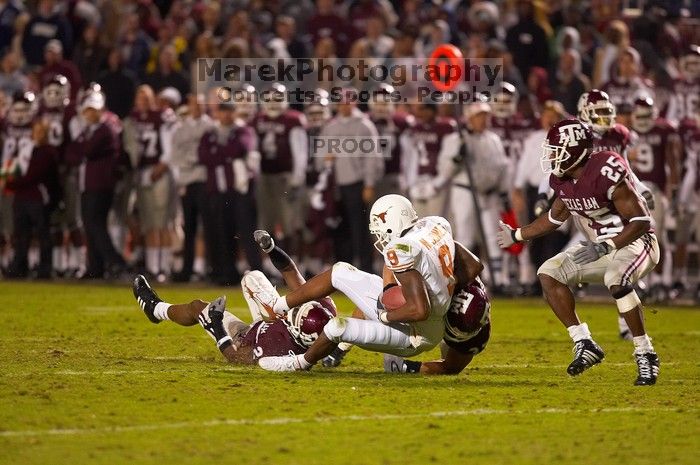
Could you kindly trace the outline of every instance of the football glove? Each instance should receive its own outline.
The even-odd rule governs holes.
[[[268,232],[264,230],[255,230],[254,233],[254,239],[263,252],[268,253],[276,246],[274,240]]]
[[[202,311],[198,317],[199,323],[216,342],[218,348],[222,351],[227,347],[232,345],[232,339],[226,332],[223,325],[223,319],[226,299],[224,295],[211,303]]]
[[[582,241],[579,243],[583,246],[574,252],[573,257],[574,263],[578,265],[585,265],[596,261],[603,256],[611,252],[612,248],[609,243],[606,242],[598,243],[590,241]]]
[[[521,242],[516,239],[515,234],[516,230],[502,221],[499,221],[499,230],[497,233],[497,240],[498,244],[502,249],[506,249],[518,242]]]

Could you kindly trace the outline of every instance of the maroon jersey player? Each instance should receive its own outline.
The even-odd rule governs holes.
[[[633,336],[638,375],[634,385],[650,385],[655,383],[659,372],[659,361],[644,326],[641,301],[634,291],[635,283],[650,272],[659,261],[659,249],[648,209],[631,182],[628,166],[619,154],[609,151],[595,151],[593,143],[593,135],[588,126],[575,119],[567,119],[555,124],[547,133],[542,161],[544,171],[550,174],[550,185],[556,197],[550,211],[522,228],[514,229],[502,223],[497,237],[502,248],[545,235],[557,228],[572,215],[584,219],[595,233],[595,239],[574,246],[546,261],[538,271],[545,298],[574,341],[574,358],[566,372],[574,376],[601,362],[605,353],[593,340],[588,326],[580,320],[575,310],[574,296],[569,287],[581,283],[605,284],[616,302],[618,310],[625,319]]]
[[[539,122],[537,118],[530,118],[526,117],[517,111],[519,99],[519,94],[516,88],[511,84],[507,82],[503,82],[499,92],[495,95],[494,100],[491,104],[492,109],[491,130],[498,135],[502,141],[507,156],[515,163],[519,158],[522,152],[524,140],[534,131],[539,129]]]
[[[387,144],[384,156],[384,175],[379,182],[377,196],[401,192],[400,182],[401,166],[401,149],[399,140],[403,132],[415,124],[415,120],[412,115],[396,111],[392,99],[396,92],[392,85],[380,84],[379,88],[374,92],[369,103],[369,115],[377,130],[379,136],[387,139]]]
[[[441,215],[445,202],[445,190],[440,191],[445,185],[444,160],[449,161],[450,168],[453,160],[458,154],[460,146],[460,138],[456,121],[450,118],[437,117],[437,107],[435,103],[425,102],[417,105],[415,111],[416,123],[405,131],[400,139],[402,154],[403,176],[402,183],[409,195],[419,216]]]
[[[304,185],[308,160],[308,140],[305,127],[306,121],[303,113],[288,108],[288,96],[286,87],[279,83],[274,83],[271,88],[262,94],[261,111],[254,119],[252,124],[258,137],[258,148],[261,158],[261,172],[256,185],[256,198],[258,206],[259,223],[262,228],[272,231],[278,231],[277,226],[281,225],[283,236],[294,237],[297,248],[299,244],[298,232],[302,229],[302,215],[297,214],[301,207],[301,189]]]
[[[684,119],[693,118],[700,109],[700,46],[693,44],[679,60],[679,66],[680,76],[673,83],[671,96],[666,114],[666,118],[674,125],[679,125]]]
[[[172,305],[162,301],[150,286],[144,277],[139,275],[134,281],[133,288],[134,296],[150,321],[156,324],[168,319],[182,326],[193,326],[199,322],[213,338],[226,359],[231,363],[252,365],[261,357],[304,353],[313,342],[329,320],[336,315],[336,308],[332,300],[328,297],[291,309],[282,317],[260,314],[254,304],[249,304],[253,321],[249,325],[225,310],[225,297],[221,297],[210,303],[196,299],[189,303]],[[290,257],[277,246],[266,231],[256,231],[255,239],[284,277],[286,286],[293,290],[300,287],[305,281]],[[254,271],[245,275],[240,285],[247,302],[250,298],[248,289],[253,282],[255,286],[274,287],[260,271]]]
[[[637,136],[636,143],[629,153],[633,169],[636,175],[652,192],[655,199],[652,217],[661,248],[664,253],[662,258],[670,260],[670,253],[667,249],[666,219],[672,194],[679,181],[679,165],[680,139],[675,129],[664,119],[655,117],[657,113],[651,98],[636,98],[632,113],[631,124]],[[663,301],[667,299],[671,284],[671,268],[661,263],[656,268],[655,273],[651,275],[651,284],[650,295],[652,299]]]

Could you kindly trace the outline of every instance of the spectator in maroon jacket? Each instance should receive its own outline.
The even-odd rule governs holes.
[[[107,217],[112,203],[116,178],[115,172],[119,151],[119,143],[118,136],[108,122],[104,112],[105,96],[100,92],[92,92],[87,95],[80,108],[87,125],[77,138],[67,147],[66,158],[68,163],[74,166],[79,166],[79,184],[81,192],[81,209],[83,224],[87,238],[88,258],[88,268],[85,278],[102,278],[107,270],[112,275],[118,275],[124,270],[125,264],[123,259],[115,249],[107,230]]]
[[[28,252],[32,236],[38,240],[40,251],[40,260],[37,274],[40,279],[47,279],[51,277],[52,257],[52,245],[49,224],[50,206],[52,202],[51,193],[55,194],[57,182],[57,163],[58,155],[56,149],[47,143],[48,126],[42,122],[37,122],[33,125],[31,143],[19,150],[15,161],[16,165],[15,174],[6,181],[6,188],[14,192],[14,242],[15,256],[5,276],[15,278],[26,277],[28,273]]]
[[[334,11],[334,0],[317,0],[316,3],[317,10],[316,14],[309,18],[307,25],[307,31],[310,36],[311,43],[315,46],[321,39],[330,38],[334,41],[339,56],[345,57],[352,41],[358,34],[348,22]]]
[[[78,91],[82,86],[82,78],[77,68],[73,62],[64,58],[63,51],[63,46],[59,40],[53,39],[47,43],[44,51],[45,65],[39,70],[39,82],[42,87],[52,80],[55,75],[60,74],[65,75],[70,84],[71,94],[71,100],[74,101],[77,95]]]
[[[235,266],[236,260],[236,235],[240,238],[251,269],[261,269],[261,257],[252,238],[255,227],[255,216],[254,203],[249,183],[249,174],[246,162],[249,152],[255,149],[255,136],[251,127],[243,125],[235,116],[233,105],[222,102],[215,112],[216,127],[204,134],[200,142],[198,150],[199,162],[207,168],[206,190],[209,197],[210,210],[207,216],[207,228],[214,232],[217,239],[206,244],[212,253],[207,254],[214,260],[211,264],[213,279],[221,284],[232,284],[239,282],[239,276]]]

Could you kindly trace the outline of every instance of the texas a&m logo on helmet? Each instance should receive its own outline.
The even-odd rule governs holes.
[[[551,173],[559,177],[563,176],[569,171],[579,165],[590,155],[593,144],[593,136],[588,126],[576,119],[571,118],[558,122],[550,128],[543,146],[543,154],[541,160],[542,168],[545,173]]]

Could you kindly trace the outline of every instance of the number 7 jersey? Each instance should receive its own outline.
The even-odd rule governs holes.
[[[580,177],[576,180],[569,177],[560,178],[554,175],[550,175],[550,186],[554,191],[555,195],[561,199],[570,213],[586,219],[600,241],[613,237],[620,233],[628,221],[620,215],[612,201],[612,195],[616,187],[624,182],[636,193],[644,210],[646,215],[649,215],[646,205],[632,183],[628,163],[618,154],[611,151],[594,152],[588,160]]]
[[[390,241],[384,249],[383,254],[386,266],[390,270],[397,273],[413,269],[419,272],[425,281],[431,305],[431,318],[444,316],[449,307],[455,283],[454,270],[454,262],[455,246],[450,223],[445,219],[438,216],[430,216],[419,219],[416,223],[404,236]]]

